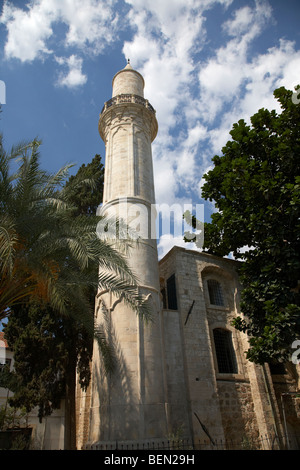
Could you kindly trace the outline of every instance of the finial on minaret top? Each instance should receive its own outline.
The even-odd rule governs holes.
[[[127,65],[125,66],[125,70],[129,69],[132,70],[133,70],[133,69],[130,63],[130,59],[128,57],[127,61]]]

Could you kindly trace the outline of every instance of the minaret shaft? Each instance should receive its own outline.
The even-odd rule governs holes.
[[[155,202],[151,144],[157,133],[157,123],[154,109],[143,96],[144,78],[129,65],[116,74],[113,80],[113,98],[104,104],[99,121],[99,133],[106,147],[104,190],[102,213],[123,218],[130,225],[139,230],[142,238],[138,245],[131,248],[129,256],[129,265],[139,280],[140,292],[148,298],[152,309],[153,321],[147,324],[134,312],[122,302],[118,301],[109,294],[98,294],[96,309],[96,322],[106,333],[117,360],[117,370],[108,376],[104,373],[103,359],[96,343],[94,350],[92,378],[92,397],[89,442],[99,441],[163,439],[167,434],[167,427],[161,337],[161,313],[157,248],[154,228],[155,224],[153,206]]]
[[[106,149],[104,194],[103,201],[104,204],[117,198],[124,197],[140,197],[151,204],[155,204],[151,146],[151,122],[155,117],[149,116],[150,111],[148,111],[139,105],[129,103],[116,105],[108,109],[102,117],[99,126],[104,138]]]

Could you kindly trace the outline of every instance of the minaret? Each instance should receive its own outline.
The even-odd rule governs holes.
[[[159,285],[158,260],[156,238],[153,234],[153,206],[155,202],[151,144],[156,136],[158,127],[154,109],[144,97],[144,80],[140,73],[134,70],[128,61],[126,67],[114,76],[112,84],[112,98],[104,104],[99,121],[99,133],[105,144],[105,174],[102,213],[124,217],[138,229],[142,239],[129,253],[129,263],[139,282],[141,294],[148,298],[152,309],[153,321],[146,324],[138,315],[122,302],[118,301],[108,293],[98,293],[96,305],[96,323],[104,329],[117,358],[117,370],[108,376],[104,374],[103,358],[95,345],[94,351],[92,377],[92,393],[90,419],[89,443],[135,440],[140,442],[152,439],[165,439],[167,435],[167,425],[161,338],[161,315]]]

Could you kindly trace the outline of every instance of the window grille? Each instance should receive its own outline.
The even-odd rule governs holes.
[[[210,304],[220,306],[224,306],[224,301],[222,289],[221,285],[218,281],[213,279],[209,279],[207,282],[209,294],[210,302]]]
[[[218,368],[218,373],[237,373],[237,364],[234,350],[232,342],[232,335],[230,331],[221,328],[217,328],[213,330],[215,349],[217,358]]]
[[[163,305],[163,309],[166,309],[167,307],[166,291],[167,290],[163,287],[161,290],[162,299]]]
[[[168,305],[168,309],[175,310],[177,310],[177,302],[176,287],[176,283],[175,274],[173,274],[167,281],[167,295]]]

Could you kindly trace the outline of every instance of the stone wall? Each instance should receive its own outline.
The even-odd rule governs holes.
[[[175,272],[178,307],[178,313],[182,353],[184,364],[183,376],[179,376],[178,371],[172,369],[173,380],[184,380],[187,399],[188,416],[186,418],[186,423],[194,439],[208,438],[203,431],[203,425],[211,436],[219,440],[224,440],[220,410],[217,395],[217,386],[213,366],[213,360],[210,342],[209,328],[205,308],[205,302],[195,258],[191,253],[184,250],[174,249],[168,254],[160,264],[161,283],[165,282]],[[166,330],[165,336],[169,335]]]
[[[227,441],[239,442],[240,440],[244,440],[245,444],[250,443],[254,446],[259,442],[259,438],[258,425],[255,413],[250,384],[243,382],[220,381],[218,383],[218,393],[225,439]]]
[[[172,391],[177,388],[182,397],[183,410],[187,415],[185,421],[185,429],[189,429],[193,439],[206,438],[204,428],[214,440],[231,441],[245,440],[245,446],[258,447],[262,437],[272,441],[275,435],[283,435],[283,426],[270,375],[267,368],[255,365],[246,360],[245,352],[248,346],[247,337],[232,327],[232,319],[240,314],[240,289],[239,280],[236,270],[237,263],[231,260],[223,259],[206,254],[175,247],[160,261],[160,275],[161,287],[165,287],[168,278],[175,273],[178,307],[177,311],[164,312],[164,318],[168,317],[164,330],[164,337],[172,338],[172,346],[183,359],[171,360],[165,348],[165,358],[167,374],[166,381],[170,390],[169,376],[172,376]],[[219,373],[213,334],[214,328],[220,328],[230,332],[237,368],[233,373]],[[215,279],[220,283],[224,298],[224,304],[220,306],[211,304],[207,284],[208,279]],[[176,415],[171,418],[176,422]]]

